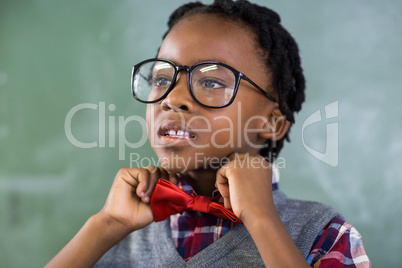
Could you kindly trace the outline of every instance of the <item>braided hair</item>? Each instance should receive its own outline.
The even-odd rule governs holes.
[[[258,38],[260,49],[265,53],[261,55],[265,64],[272,74],[272,85],[278,100],[280,110],[286,120],[294,124],[294,113],[300,111],[305,98],[304,92],[305,86],[305,80],[301,65],[301,61],[297,44],[293,38],[286,29],[284,29],[280,23],[280,16],[274,11],[268,8],[251,3],[245,0],[231,1],[233,0],[215,0],[213,4],[209,5],[205,5],[199,2],[194,2],[186,4],[176,9],[171,15],[168,22],[168,29],[163,37],[164,39],[176,23],[183,19],[193,15],[202,14],[213,14],[221,16],[233,21],[240,22],[252,29]],[[271,163],[275,160],[283,146],[285,140],[290,141],[288,133],[282,139],[277,141],[267,140],[265,146],[260,150],[259,154],[266,158]]]

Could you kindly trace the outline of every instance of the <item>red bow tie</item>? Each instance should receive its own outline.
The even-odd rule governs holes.
[[[160,179],[156,185],[154,190],[151,196],[150,203],[155,222],[163,221],[170,216],[188,210],[197,211],[214,215],[218,217],[241,223],[241,220],[237,218],[233,211],[225,208],[223,204],[218,202],[221,196],[220,194],[212,198],[197,195],[189,194],[172,183],[164,179]]]

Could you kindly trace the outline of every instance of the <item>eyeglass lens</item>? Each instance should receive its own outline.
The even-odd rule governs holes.
[[[192,69],[190,76],[190,83],[193,96],[201,103],[208,106],[217,107],[224,106],[230,102],[233,96],[236,80],[234,73],[229,69],[221,65],[214,63],[203,63]],[[155,101],[161,98],[170,88],[174,82],[173,80],[175,73],[175,67],[170,63],[162,61],[151,61],[143,64],[138,67],[133,78],[133,89],[136,97],[142,101],[149,102]]]

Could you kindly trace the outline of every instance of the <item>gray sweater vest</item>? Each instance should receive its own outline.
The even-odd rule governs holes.
[[[146,227],[131,234],[107,252],[94,267],[161,267],[165,268],[190,267],[265,267],[257,248],[244,225],[238,224],[230,231],[186,262],[182,258],[177,251],[172,241],[169,219],[162,222],[153,223]],[[304,256],[307,257],[318,234],[327,224],[335,216],[342,217],[332,208],[316,202],[293,200],[288,198],[279,190],[274,190],[273,195],[276,208],[284,224],[293,240]]]

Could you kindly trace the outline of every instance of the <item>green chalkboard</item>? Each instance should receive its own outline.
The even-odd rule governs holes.
[[[135,102],[130,95],[130,74],[132,65],[144,59],[155,56],[169,15],[174,8],[186,1],[128,1],[29,0],[23,1],[1,1],[0,6],[0,267],[40,267],[50,260],[79,229],[89,216],[97,212],[103,205],[115,174],[119,168],[135,164],[146,165],[150,163],[133,160],[155,157],[148,143],[142,139],[141,119],[144,115],[145,105]],[[256,1],[281,13],[283,23],[299,42],[307,83],[307,101],[297,117],[291,133],[291,143],[285,145],[282,158],[280,187],[291,197],[321,201],[336,207],[362,234],[365,246],[374,267],[398,267],[402,261],[401,227],[402,215],[400,162],[402,158],[402,109],[400,103],[402,99],[402,26],[402,2],[398,0],[374,1],[357,0],[353,1],[297,1]]]

